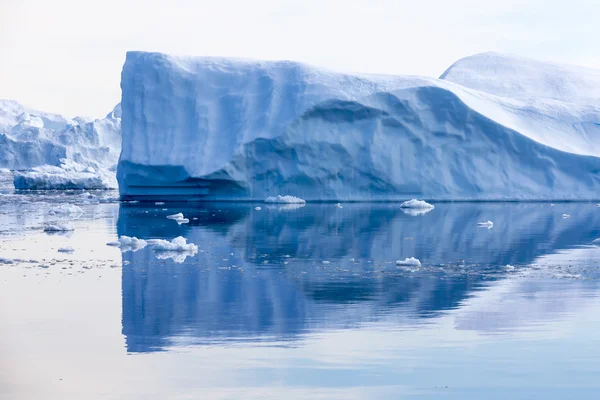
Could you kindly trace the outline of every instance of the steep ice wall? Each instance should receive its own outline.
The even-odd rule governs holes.
[[[172,57],[156,53],[129,52],[122,73],[122,115],[123,145],[118,171],[119,187],[123,198],[157,198],[180,196],[189,199],[262,199],[281,192],[309,200],[378,200],[417,197],[444,199],[597,199],[600,187],[600,148],[596,141],[600,124],[600,113],[591,95],[573,100],[565,94],[540,98],[552,88],[536,89],[529,101],[481,86],[452,83],[452,67],[441,80],[428,78],[338,74],[291,62],[269,62],[207,58]],[[534,62],[520,84],[524,89],[535,70]],[[588,93],[597,83],[590,73]],[[502,72],[485,79],[505,79]]]

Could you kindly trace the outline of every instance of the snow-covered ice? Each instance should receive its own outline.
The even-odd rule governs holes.
[[[198,57],[174,57],[157,53],[128,52],[122,74],[122,114],[123,146],[118,168],[119,191],[125,199],[143,197],[159,200],[169,197],[212,199],[264,199],[274,193],[292,193],[307,200],[399,200],[408,196],[441,199],[523,200],[528,199],[596,199],[600,190],[600,179],[596,179],[600,165],[600,71],[546,63],[493,53],[480,54],[457,61],[439,78],[343,74],[291,62],[275,62]]]
[[[396,265],[400,266],[404,266],[421,267],[421,263],[420,260],[413,257],[412,257],[402,260],[398,260],[396,261]]]
[[[489,229],[493,228],[494,224],[493,222],[488,220],[489,221],[480,222],[476,225],[478,225],[478,227],[483,227]]]
[[[278,195],[276,196],[272,196],[268,197],[265,199],[265,203],[291,204],[305,204],[306,202],[305,200],[295,196],[287,195],[281,196],[283,195]]]

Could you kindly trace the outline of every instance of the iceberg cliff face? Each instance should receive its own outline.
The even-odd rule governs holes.
[[[129,52],[122,73],[122,151],[117,173],[122,198],[251,199],[260,200],[281,192],[311,200],[396,200],[414,197],[436,199],[592,199],[600,196],[600,108],[595,96],[599,87],[595,71],[582,69],[576,76],[587,83],[586,96],[576,97],[576,91],[552,91],[551,74],[561,74],[561,67],[540,71],[541,77],[528,93],[528,86],[537,68],[535,62],[492,54],[475,56],[453,65],[441,79],[340,74],[290,62],[269,62],[204,58],[174,57],[156,53]],[[479,84],[491,79],[504,80],[504,70],[494,67],[494,63],[512,65],[507,71],[514,84]],[[521,62],[528,67],[521,82],[515,72]],[[474,75],[487,71],[479,81]],[[512,87],[521,88],[511,97]]]

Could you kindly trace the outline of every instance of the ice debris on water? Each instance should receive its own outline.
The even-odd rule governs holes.
[[[177,222],[178,224],[189,223],[189,219],[185,218],[183,214],[182,213],[179,213],[175,214],[166,216],[168,217],[166,218],[171,219]]]
[[[295,196],[287,195],[281,196],[283,195],[278,195],[276,196],[272,196],[268,197],[265,199],[265,203],[289,204],[305,204],[306,202],[305,200]]]
[[[568,219],[572,217],[570,215],[565,213],[565,214],[562,215],[563,220],[564,219]]]
[[[493,228],[494,224],[493,222],[488,220],[488,221],[483,222],[479,222],[477,225],[480,227],[484,227],[488,229],[489,229]]]
[[[260,211],[262,208],[260,206],[256,206],[255,209],[256,211]]]
[[[74,228],[69,225],[61,223],[55,222],[53,223],[47,224],[44,228],[44,232],[50,233],[57,232],[69,232],[74,230]]]
[[[192,251],[197,252],[198,248],[195,244],[191,243],[187,243],[186,238],[179,236],[170,241],[159,239],[152,240],[150,243],[153,245],[153,251]]]
[[[342,209],[340,208],[344,208],[343,207],[341,203],[337,203],[336,206],[336,207]]]
[[[147,246],[147,241],[133,237],[126,236],[122,236],[116,241],[107,243],[108,246],[112,246],[120,248],[122,252],[132,251],[134,252],[139,250]]]
[[[422,209],[426,209],[430,210],[436,207],[433,206],[433,205],[426,202],[422,200],[412,199],[402,203],[400,206],[401,208]]]
[[[404,266],[421,267],[421,263],[420,260],[413,257],[409,257],[411,258],[406,258],[403,260],[397,260],[396,263],[397,266]]]
[[[48,212],[49,215],[58,216],[67,216],[77,218],[83,214],[83,210],[79,207],[75,205],[69,204],[62,204],[59,206],[54,208]]]

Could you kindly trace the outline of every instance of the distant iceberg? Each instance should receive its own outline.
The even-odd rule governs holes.
[[[491,52],[461,59],[439,78],[343,74],[291,62],[275,62],[202,57],[174,57],[157,53],[129,52],[121,75],[123,146],[117,174],[121,198],[160,200],[168,198],[211,200],[262,200],[274,193],[292,193],[306,200],[399,200],[408,198],[505,200],[546,199],[598,199],[600,188],[600,71],[546,63]]]
[[[289,195],[281,196],[283,195],[276,195],[278,196],[273,196],[265,198],[265,203],[287,204],[305,204],[306,202],[305,200],[298,197],[293,196]]]

